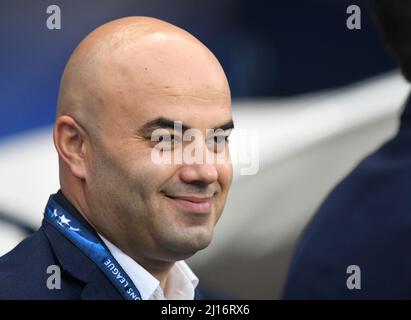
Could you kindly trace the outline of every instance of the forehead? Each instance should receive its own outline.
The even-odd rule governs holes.
[[[137,54],[134,50],[128,50],[125,54],[113,56],[107,68],[109,76],[107,86],[110,92],[107,100],[112,100],[112,104],[115,117],[125,116],[125,121],[132,122],[134,126],[142,124],[155,118],[161,117],[181,121],[193,127],[213,127],[231,119],[231,102],[230,91],[225,74],[215,57],[204,47],[200,44],[193,44],[171,38],[167,45],[149,44],[141,47]]]
[[[101,80],[100,89],[102,102],[107,108],[107,125],[115,125],[125,127],[136,127],[156,118],[161,117],[181,121],[193,127],[212,127],[231,119],[231,104],[230,91],[227,79],[221,66],[212,53],[201,43],[179,34],[171,34],[153,33],[137,40],[124,41],[117,47],[115,46],[102,58],[97,78]]]
[[[164,118],[176,121],[180,121],[187,126],[195,128],[213,128],[232,119],[231,106],[231,100],[229,96],[221,93],[204,90],[201,94],[194,92],[191,93],[179,90],[171,89],[165,89],[163,90],[157,90],[151,93],[147,91],[145,97],[135,104],[129,105],[129,113],[132,126],[140,126],[157,118]]]

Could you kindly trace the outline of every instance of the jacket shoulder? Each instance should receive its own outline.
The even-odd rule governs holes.
[[[77,280],[67,275],[59,268],[50,269],[50,266],[58,266],[58,262],[42,227],[41,228],[18,244],[15,248],[5,255],[0,258],[0,299],[73,299],[80,297],[80,292],[79,283],[76,283]],[[58,269],[61,276],[61,287],[63,287],[67,290],[49,289],[48,280]]]

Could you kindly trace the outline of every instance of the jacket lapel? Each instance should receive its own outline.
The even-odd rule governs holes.
[[[82,300],[123,300],[122,296],[118,293],[115,287],[109,282],[104,274],[97,268],[96,272],[93,272],[82,292],[81,297]]]
[[[97,300],[98,299],[111,299],[115,300],[119,299],[123,299],[116,289],[110,281],[91,259],[90,259],[68,239],[43,218],[42,226],[41,228],[46,236],[63,272],[79,280],[85,284],[81,295],[81,299]],[[75,213],[77,219],[81,219],[82,224],[90,230],[92,230],[85,220],[78,216],[79,215]],[[63,205],[63,204],[60,200],[58,204]],[[70,209],[65,206],[64,205],[65,210]]]

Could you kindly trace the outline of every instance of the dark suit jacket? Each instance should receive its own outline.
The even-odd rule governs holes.
[[[116,289],[100,269],[85,255],[56,229],[44,220],[39,230],[23,241],[12,251],[0,258],[0,299],[119,299],[123,299]],[[60,191],[53,197],[57,202],[93,233],[95,232],[77,210],[76,210]],[[47,273],[47,268],[51,265],[58,265],[61,270],[61,289],[48,290],[47,279],[52,275]],[[201,299],[200,293],[196,291],[195,299]]]
[[[290,269],[284,292],[284,299],[329,298],[342,298],[346,299],[367,298],[411,298],[411,103],[409,98],[401,119],[400,130],[396,137],[384,145],[377,151],[363,160],[353,172],[335,188],[314,217],[303,234],[297,247]],[[361,289],[348,290],[346,283],[347,279],[351,274],[346,272],[349,265],[356,265],[360,267]]]

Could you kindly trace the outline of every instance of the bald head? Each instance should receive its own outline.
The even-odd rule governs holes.
[[[88,35],[74,51],[67,64],[61,81],[57,112],[57,116],[68,115],[72,117],[87,130],[94,133],[98,127],[103,125],[103,116],[116,117],[130,115],[129,105],[149,107],[157,105],[158,99],[167,98],[174,101],[184,96],[198,101],[211,99],[230,95],[227,79],[219,63],[212,53],[199,41],[187,32],[169,23],[149,17],[127,17],[104,24]]]

